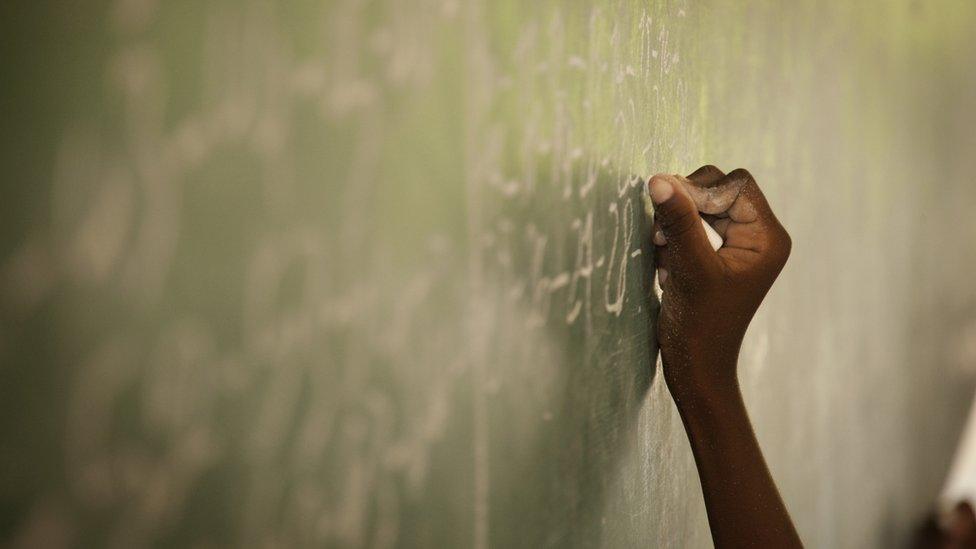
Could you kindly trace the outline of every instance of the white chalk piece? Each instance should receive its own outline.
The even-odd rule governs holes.
[[[722,246],[724,242],[721,236],[716,232],[714,228],[703,219],[701,221],[704,228],[710,244],[712,246],[713,250],[717,251]]]

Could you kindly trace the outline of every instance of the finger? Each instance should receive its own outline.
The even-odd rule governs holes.
[[[710,180],[707,186],[698,185],[696,181],[689,178],[683,180],[683,184],[700,212],[721,217],[727,216],[727,212],[738,196],[742,186],[743,182],[737,179],[729,180],[727,175],[718,179]]]
[[[790,252],[791,242],[789,236],[772,211],[766,198],[751,174],[747,170],[737,169],[725,176],[717,185],[722,186],[736,186],[739,190],[735,200],[730,206],[727,212],[729,221],[721,233],[725,241],[725,250],[748,250],[762,254],[775,263],[785,262]]]
[[[727,240],[727,232],[728,228],[731,223],[731,218],[726,217],[715,219],[711,224],[713,228],[721,237],[723,241]]]
[[[792,243],[788,233],[774,217],[771,221],[759,220],[749,223],[737,223],[730,220],[723,246],[717,253],[724,259],[746,257],[739,253],[744,252],[748,254],[758,254],[770,263],[783,265],[790,255]]]
[[[691,181],[698,187],[711,187],[718,181],[727,175],[718,168],[713,165],[706,165],[699,168],[688,176],[687,179]]]
[[[655,246],[654,251],[654,259],[653,263],[655,272],[657,277],[657,283],[659,288],[663,289],[668,276],[667,263],[663,246],[666,246],[667,241],[656,218],[652,225],[652,241]]]
[[[754,252],[761,253],[766,243],[765,229],[759,221],[759,211],[770,209],[754,179],[747,170],[737,169],[729,173],[718,185],[738,188],[738,193],[726,212],[728,221],[724,231],[725,247],[734,250],[748,250]]]
[[[657,275],[657,279],[658,285],[662,290],[665,289],[669,276],[669,271],[664,267],[659,267],[656,271]]]
[[[737,189],[735,199],[729,206],[727,213],[734,223],[750,223],[761,219],[775,219],[766,199],[750,172],[741,168],[732,171],[719,182],[717,186]]]
[[[734,189],[714,187],[727,175],[714,165],[704,165],[686,177],[694,185],[687,187],[698,207],[700,212],[709,214],[703,216],[712,226],[720,214],[724,216],[725,206],[731,204],[734,199],[731,195]]]
[[[727,227],[727,221],[729,221],[727,217],[721,217],[717,215],[712,214],[700,213],[701,218],[706,222],[724,239],[724,236],[722,232],[718,227]]]
[[[717,259],[705,233],[697,208],[677,176],[658,174],[649,180],[649,194],[654,204],[656,222],[668,243],[656,249],[668,264],[670,274],[687,274],[702,269],[715,268]]]
[[[663,246],[667,244],[667,240],[662,231],[661,228],[656,219],[655,220],[652,227],[652,242],[657,246]]]
[[[702,220],[702,225],[705,230],[706,236],[712,249],[716,251],[721,248],[724,239],[703,216]],[[666,267],[665,254],[657,251],[654,255],[654,266],[658,271],[660,280],[662,285],[667,275]],[[652,242],[657,247],[662,247],[667,245],[667,240],[656,220],[652,226]],[[723,221],[728,221],[728,218],[723,218]],[[708,216],[707,217],[714,218],[714,216]]]

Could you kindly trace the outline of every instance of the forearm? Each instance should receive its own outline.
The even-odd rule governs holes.
[[[737,383],[736,364],[739,347],[751,319],[786,262],[792,245],[789,235],[776,218],[753,177],[742,168],[726,174],[712,166],[705,166],[687,177],[657,174],[648,181],[648,194],[654,205],[655,266],[663,293],[657,333],[667,383],[679,410],[695,456],[714,543],[721,549],[733,547],[796,548],[802,545],[768,470],[748,418]],[[725,240],[716,251],[701,223],[704,219]]]
[[[767,467],[751,425],[737,384],[733,378],[728,383],[711,385],[710,389],[684,387],[673,392],[695,457],[714,544],[719,549],[735,547],[765,547],[786,548],[803,547]]]

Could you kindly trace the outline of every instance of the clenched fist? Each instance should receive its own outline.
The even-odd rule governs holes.
[[[648,190],[655,209],[654,236],[658,279],[663,291],[662,307],[658,325],[658,336],[666,382],[677,401],[691,391],[710,391],[735,386],[737,354],[748,324],[788,258],[791,248],[791,239],[771,210],[763,194],[747,170],[738,169],[726,174],[713,166],[704,166],[687,177],[659,174],[650,178]],[[717,251],[713,250],[702,224],[702,218],[722,236],[724,243]]]

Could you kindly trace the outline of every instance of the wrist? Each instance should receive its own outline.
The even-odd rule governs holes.
[[[693,403],[696,398],[716,399],[739,395],[739,388],[737,376],[737,352],[709,353],[680,352],[676,353],[662,349],[662,358],[665,380],[674,400]]]
[[[705,441],[716,442],[720,439],[728,439],[730,443],[750,430],[748,415],[737,380],[733,378],[730,382],[723,384],[710,384],[671,390],[672,397],[693,447]]]

